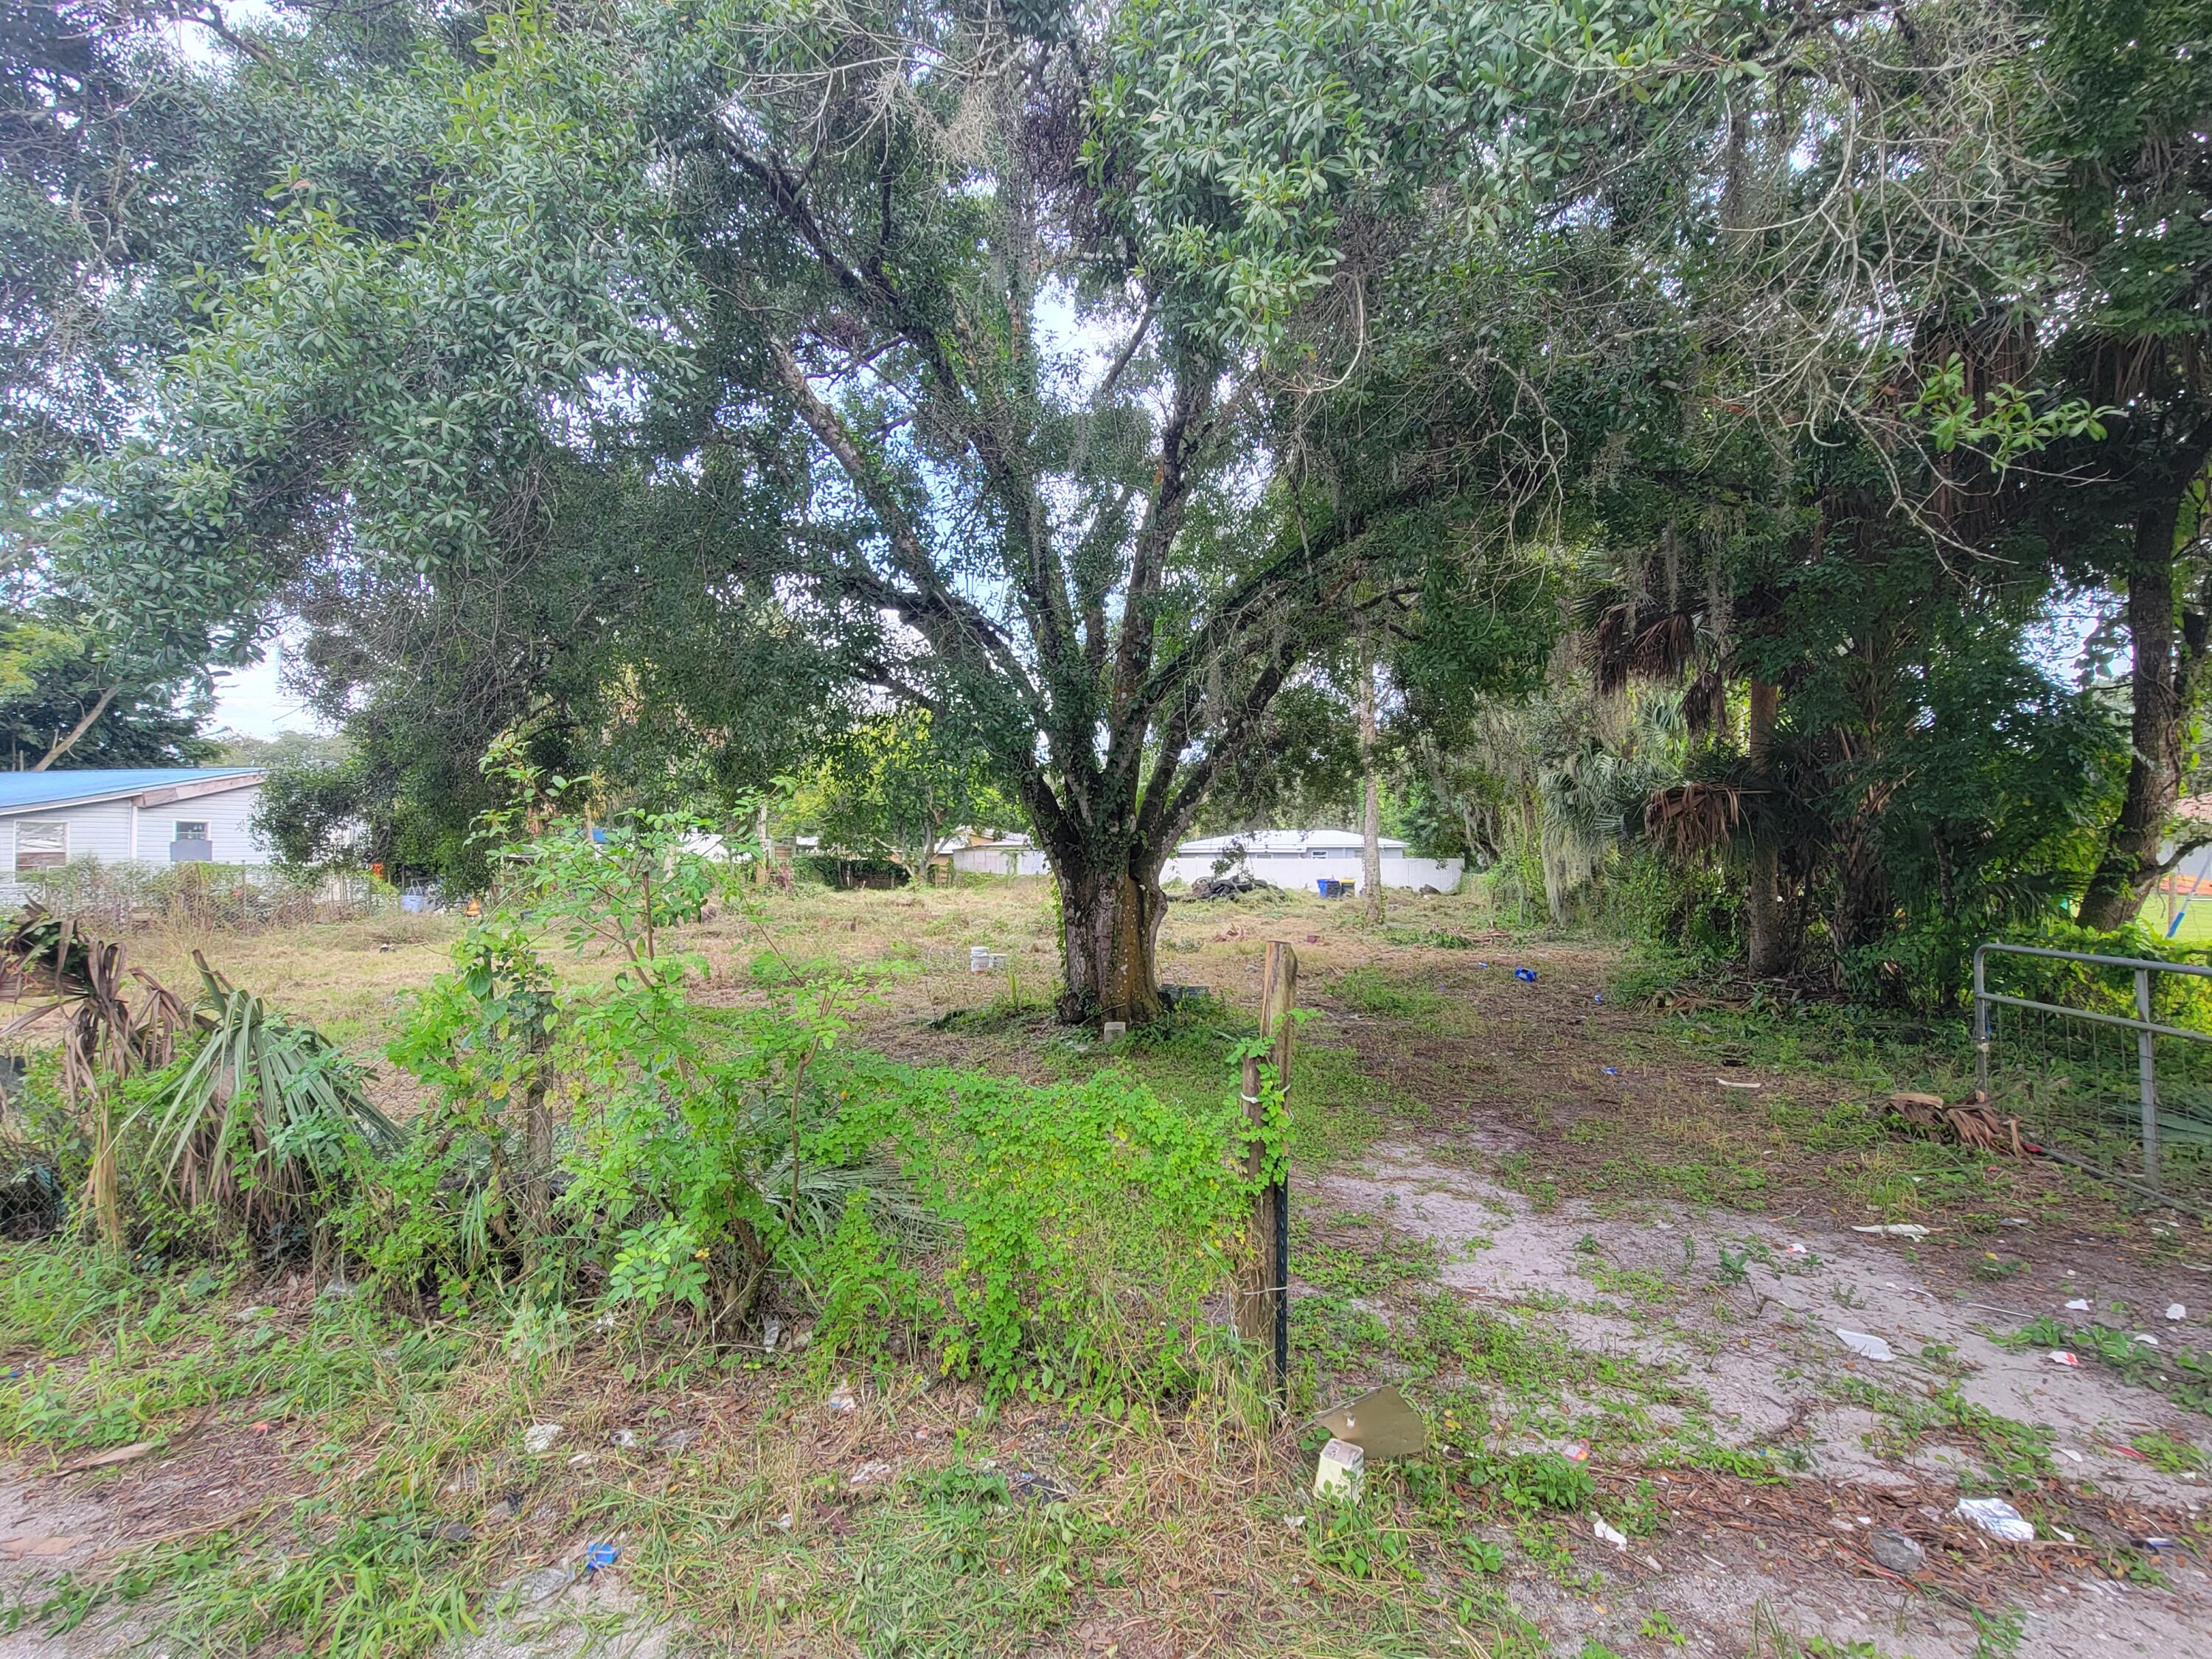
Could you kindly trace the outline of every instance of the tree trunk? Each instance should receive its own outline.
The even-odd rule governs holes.
[[[2155,502],[2146,502],[2137,520],[2127,599],[2127,617],[2132,649],[2130,763],[2122,805],[2079,909],[2081,925],[2097,932],[2112,932],[2134,920],[2163,868],[2165,829],[2178,803],[2183,773],[2182,745],[2186,721],[2178,672],[2172,556],[2179,508],[2178,495],[2164,491]]]
[[[1380,927],[1385,918],[1381,865],[1379,792],[1376,769],[1376,725],[1374,666],[1369,660],[1364,629],[1359,637],[1358,703],[1359,749],[1364,792],[1362,829],[1363,840],[1362,882],[1365,922],[1371,927]]]
[[[1789,957],[1778,896],[1778,852],[1771,841],[1754,842],[1751,853],[1747,901],[1749,971],[1753,978],[1772,978],[1786,970]],[[1747,732],[1748,755],[1754,780],[1763,787],[1765,784],[1773,732],[1778,715],[1779,686],[1755,678],[1750,681]]]
[[[550,993],[545,993],[529,1024],[528,1043],[531,1061],[525,1096],[526,1155],[527,1162],[525,1188],[532,1258],[541,1254],[551,1233],[555,1152],[555,1125],[549,1095],[551,1035],[547,1024],[550,1010]]]
[[[1158,875],[1163,860],[1133,855],[1116,865],[1090,864],[1062,854],[1054,859],[1062,909],[1063,989],[1057,1008],[1064,1023],[1118,1020],[1134,1025],[1149,1022],[1165,1011],[1156,978],[1156,935],[1166,906]]]
[[[756,836],[758,849],[754,880],[755,885],[764,887],[769,884],[773,848],[769,836],[769,809],[765,797],[757,801],[756,817]]]

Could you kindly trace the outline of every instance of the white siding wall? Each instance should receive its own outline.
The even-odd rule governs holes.
[[[10,875],[15,871],[15,825],[22,822],[66,822],[69,825],[69,859],[73,862],[93,857],[106,864],[132,861],[166,866],[177,821],[206,822],[217,862],[266,865],[272,856],[251,834],[250,821],[258,797],[258,783],[156,807],[140,809],[132,798],[81,805],[21,809],[0,817],[0,854]]]
[[[1318,855],[1307,854],[1293,856],[1252,855],[1243,864],[1253,875],[1279,886],[1314,893],[1316,882],[1322,878],[1358,883],[1362,876],[1362,856],[1358,848]],[[1464,861],[1419,859],[1385,851],[1382,863],[1382,883],[1386,888],[1414,889],[1428,884],[1447,893],[1455,890],[1461,878]],[[1162,882],[1180,880],[1187,884],[1213,872],[1214,854],[1170,857],[1163,869]]]
[[[251,834],[251,820],[259,796],[259,784],[250,784],[243,787],[204,794],[158,807],[137,810],[138,860],[149,863],[167,864],[177,822],[206,822],[213,845],[213,858],[217,863],[261,864],[270,862],[270,854]]]
[[[133,805],[128,799],[76,805],[25,809],[10,814],[0,824],[0,842],[4,842],[9,870],[15,868],[16,823],[27,821],[41,823],[63,822],[69,825],[69,859],[73,861],[93,856],[109,863],[126,860],[133,857],[131,842]]]
[[[1049,866],[1045,853],[1040,848],[976,847],[955,848],[949,855],[954,869],[963,873],[1030,877],[1046,874]]]

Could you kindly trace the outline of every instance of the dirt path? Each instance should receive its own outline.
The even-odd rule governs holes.
[[[2062,1365],[2042,1343],[1999,1342],[2039,1318],[2124,1328],[2169,1352],[2207,1346],[2206,1266],[2186,1259],[2167,1227],[2044,1164],[1976,1168],[1977,1232],[1915,1200],[1931,1181],[1949,1195],[1957,1171],[1904,1176],[1905,1204],[1866,1204],[1905,1164],[1859,1132],[1865,1115],[1827,1079],[1713,1064],[1655,1036],[1651,1019],[1602,1003],[1605,963],[1586,951],[1520,951],[1492,965],[1425,952],[1327,996],[1319,1039],[1349,1045],[1404,1101],[1390,1136],[1319,1168],[1304,1185],[1303,1327],[1325,1333],[1364,1316],[1401,1333],[1434,1323],[1437,1293],[1523,1331],[1541,1330],[1583,1358],[1553,1395],[1478,1353],[1472,1394],[1417,1341],[1373,1335],[1320,1361],[1325,1389],[1410,1378],[1443,1407],[1460,1401],[1469,1451],[1587,1448],[1601,1510],[1642,1512],[1651,1528],[1616,1551],[1585,1532],[1572,1541],[1573,1565],[1516,1571],[1510,1595],[1564,1654],[1588,1641],[1630,1654],[1657,1628],[1683,1632],[1692,1651],[1744,1652],[1759,1628],[1872,1644],[1882,1656],[2212,1654],[2212,1583],[2194,1557],[2206,1501],[2207,1419],[2096,1360]],[[2039,1528],[2034,1546],[1994,1544],[1953,1511],[1961,1495],[2009,1491]],[[1878,1528],[1911,1537],[1929,1561],[1911,1588],[1869,1553]],[[2111,1554],[2154,1535],[2175,1538],[2149,1584],[2112,1577]],[[1934,1231],[1919,1240],[1852,1231],[1909,1209]],[[1808,1158],[1802,1121],[1849,1127],[1850,1144]],[[1895,1358],[1861,1358],[1837,1334],[1880,1336]],[[1389,1271],[1425,1259],[1432,1274]]]
[[[2171,1571],[2173,1591],[2116,1586],[2096,1569],[2096,1542],[2191,1530],[2204,1498],[2200,1481],[2159,1472],[2121,1449],[2151,1429],[2186,1439],[2202,1421],[2100,1370],[2053,1365],[2043,1352],[2001,1348],[1986,1333],[2014,1322],[1943,1295],[1894,1252],[1851,1235],[1674,1206],[1648,1221],[1609,1218],[1578,1200],[1539,1213],[1525,1197],[1401,1143],[1377,1147],[1362,1171],[1328,1176],[1309,1200],[1329,1221],[1375,1220],[1436,1246],[1443,1283],[1462,1298],[1548,1323],[1580,1350],[1679,1382],[1697,1402],[1668,1413],[1607,1416],[1607,1390],[1568,1405],[1576,1426],[1602,1425],[1589,1442],[1601,1492],[1638,1480],[1686,1490],[1657,1496],[1662,1523],[1629,1553],[1578,1540],[1576,1556],[1611,1580],[1610,1595],[1568,1595],[1539,1577],[1514,1583],[1516,1602],[1553,1634],[1623,1647],[1655,1611],[1717,1650],[1741,1650],[1756,1609],[1833,1639],[1878,1639],[1886,1653],[1932,1656],[1974,1653],[1974,1626],[1882,1575],[1866,1552],[1875,1525],[1898,1527],[1948,1566],[1927,1579],[1996,1612],[2010,1604],[2026,1612],[2021,1654],[2073,1655],[2112,1641],[2112,1652],[2212,1653],[2212,1582],[2193,1564]],[[1961,1489],[1977,1490],[1998,1429],[1977,1414],[2051,1431],[2043,1534],[2064,1522],[2085,1547],[2029,1553],[1988,1545],[1948,1511]],[[1775,1455],[1782,1486],[1754,1486],[1645,1456],[1645,1435],[1682,1441],[1686,1430],[1726,1448]],[[1881,1364],[1857,1357],[1834,1335],[1839,1328],[1883,1336],[1898,1358]],[[1517,1450],[1547,1443],[1513,1419],[1493,1421],[1492,1443]],[[1741,1281],[1717,1284],[1711,1268],[1723,1250],[1742,1264]],[[1942,1397],[1948,1419],[1918,1425],[1914,1408]]]

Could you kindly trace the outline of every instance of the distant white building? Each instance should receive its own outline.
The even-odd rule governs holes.
[[[1224,860],[1277,886],[1312,890],[1321,879],[1348,881],[1356,886],[1362,879],[1363,842],[1358,833],[1340,830],[1267,830],[1183,842],[1163,869],[1162,882],[1180,880],[1187,884],[1212,873]],[[1462,860],[1441,860],[1409,857],[1405,842],[1384,836],[1380,842],[1382,886],[1413,890],[1429,885],[1448,893],[1457,886],[1464,867]]]
[[[94,857],[104,863],[131,862],[163,866],[194,862],[267,865],[272,854],[252,833],[252,820],[267,772],[259,768],[168,768],[0,772],[0,854],[8,878]]]
[[[1011,831],[993,836],[963,828],[945,837],[936,848],[937,857],[948,861],[952,870],[962,874],[983,874],[1010,877],[1030,877],[1047,874],[1050,866],[1045,853],[1025,833]]]

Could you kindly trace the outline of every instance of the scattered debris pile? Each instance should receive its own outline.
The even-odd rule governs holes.
[[[1888,1110],[1915,1132],[1934,1139],[1948,1140],[1981,1151],[2018,1157],[2029,1157],[2032,1148],[2022,1140],[2018,1118],[2000,1115],[1979,1091],[1966,1101],[1952,1104],[1932,1094],[1901,1091],[1889,1097]]]
[[[1200,877],[1190,884],[1188,896],[1197,900],[1234,900],[1250,893],[1275,890],[1274,884],[1254,875],[1247,869],[1238,867],[1220,874]]]

